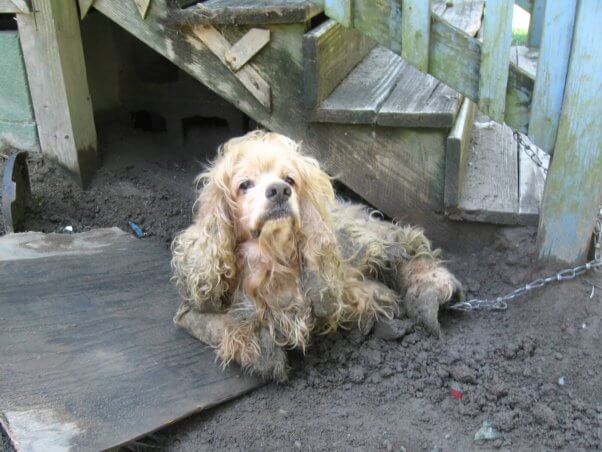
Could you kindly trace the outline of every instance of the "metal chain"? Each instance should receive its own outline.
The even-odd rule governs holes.
[[[552,282],[571,280],[591,270],[602,271],[602,207],[598,215],[594,231],[594,259],[582,265],[571,268],[563,269],[554,275],[537,279],[523,286],[518,288],[507,294],[493,299],[473,299],[456,303],[448,307],[448,309],[467,312],[477,310],[503,310],[507,309],[507,302],[530,291],[543,287]]]
[[[524,135],[517,131],[513,129],[513,134],[514,138],[517,142],[521,150],[527,154],[535,164],[543,170],[544,174],[548,174],[548,169],[539,156],[537,151],[534,145],[525,141]]]

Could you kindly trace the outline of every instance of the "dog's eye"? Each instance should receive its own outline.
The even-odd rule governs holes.
[[[293,186],[295,185],[295,181],[292,177],[288,176],[283,179],[288,185]]]
[[[248,180],[246,180],[239,184],[239,189],[243,191],[246,191],[254,185],[252,181]]]

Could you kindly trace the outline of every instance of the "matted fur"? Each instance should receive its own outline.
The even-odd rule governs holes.
[[[313,332],[324,333],[341,327],[369,325],[379,316],[390,316],[403,310],[402,297],[408,294],[420,304],[425,282],[438,286],[437,304],[448,301],[460,288],[459,282],[439,263],[438,256],[420,229],[385,222],[364,207],[336,200],[331,181],[316,160],[301,153],[299,144],[279,134],[257,131],[231,140],[220,147],[216,160],[198,177],[199,195],[195,205],[195,220],[190,227],[176,236],[172,246],[174,279],[185,302],[175,320],[198,338],[216,347],[218,356],[224,364],[235,361],[254,372],[279,379],[286,376],[286,360],[283,348],[305,349]],[[267,198],[266,187],[284,187],[282,180],[289,186],[290,198],[278,205],[284,216],[270,214],[278,210]],[[439,325],[430,318],[426,326]]]

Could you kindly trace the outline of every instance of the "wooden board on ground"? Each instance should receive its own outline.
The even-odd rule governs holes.
[[[449,218],[503,224],[518,224],[518,168],[517,145],[510,128],[490,120],[483,115],[478,115],[473,131],[473,139],[468,151],[463,180],[459,181],[460,186],[457,212],[450,212]]]
[[[193,0],[176,0],[186,8],[182,9],[172,9],[172,19],[180,23],[197,24],[245,24],[250,25],[284,23],[303,23],[323,11],[317,6],[307,0],[256,0],[252,2],[245,0],[206,0],[202,2]]]
[[[527,137],[522,137],[530,146],[530,150],[519,144],[518,149],[519,173],[519,215],[523,218],[523,222],[531,224],[537,224],[543,193],[547,169],[549,165],[550,156],[542,150],[533,145]],[[529,153],[535,154],[531,157]]]
[[[115,447],[170,424],[183,417],[223,402],[262,384],[232,368],[222,371],[215,361],[213,350],[188,335],[171,322],[178,303],[178,295],[169,280],[170,272],[169,255],[162,245],[148,240],[138,240],[116,228],[111,228],[70,235],[33,233],[6,235],[0,239],[0,356],[0,421],[13,442],[22,450],[100,450]]]
[[[431,127],[450,128],[454,123],[462,99],[461,95],[433,77],[420,71],[404,61],[402,70],[395,87],[380,109],[377,115],[377,124],[387,126],[412,127]]]

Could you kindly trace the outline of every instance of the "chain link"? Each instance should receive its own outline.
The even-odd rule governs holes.
[[[513,135],[518,144],[520,149],[539,167],[543,170],[544,174],[548,174],[548,165],[542,161],[538,151],[542,152],[531,143],[526,141],[529,139],[526,136],[515,130],[513,130]]]

